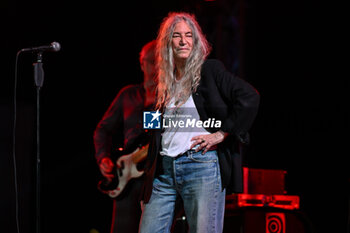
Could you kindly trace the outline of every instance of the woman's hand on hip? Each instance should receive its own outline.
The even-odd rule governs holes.
[[[191,146],[191,149],[195,147],[196,147],[195,151],[197,152],[203,150],[202,154],[204,154],[214,146],[215,146],[220,143],[227,137],[228,133],[222,132],[223,131],[218,131],[216,132],[211,134],[203,135],[196,136],[191,139],[193,142]]]

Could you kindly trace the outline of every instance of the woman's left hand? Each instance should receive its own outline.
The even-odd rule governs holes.
[[[200,145],[194,150],[197,152],[201,150],[203,150],[202,154],[204,154],[212,147],[222,142],[228,134],[229,133],[221,132],[223,131],[218,131],[216,132],[211,134],[203,135],[196,136],[191,139],[193,142],[191,146],[191,149],[198,145]]]

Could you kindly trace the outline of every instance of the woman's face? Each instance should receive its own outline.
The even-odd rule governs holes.
[[[176,24],[174,30],[172,40],[172,47],[175,61],[176,60],[186,60],[189,56],[192,50],[193,44],[192,36],[192,32],[190,28],[185,21],[180,21],[180,22]]]

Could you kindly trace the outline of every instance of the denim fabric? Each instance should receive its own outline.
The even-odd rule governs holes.
[[[140,233],[147,233],[170,232],[170,230],[174,214],[174,210],[176,198],[181,197],[183,201],[185,213],[189,227],[189,232],[194,233],[213,233],[222,232],[223,228],[225,201],[225,191],[221,187],[221,180],[218,159],[216,151],[209,151],[203,155],[199,152],[189,151],[185,155],[174,158],[166,156],[162,157],[162,162],[164,173],[154,178],[152,194],[148,203],[143,205],[143,211],[141,219]]]

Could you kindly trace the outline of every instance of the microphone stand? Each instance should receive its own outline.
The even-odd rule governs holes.
[[[40,90],[43,85],[44,77],[44,73],[42,60],[42,56],[43,52],[38,50],[37,55],[37,59],[35,63],[33,63],[34,69],[34,77],[36,88],[36,94],[37,92],[36,99],[36,133],[36,144],[37,148],[36,152],[36,233],[40,233],[40,193],[41,189],[40,176]]]

